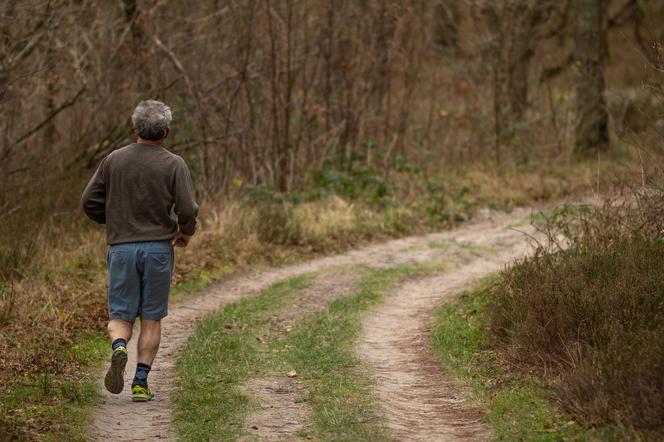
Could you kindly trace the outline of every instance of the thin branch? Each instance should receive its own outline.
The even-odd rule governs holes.
[[[626,21],[630,19],[634,19],[635,10],[638,6],[637,0],[628,0],[616,14],[608,19],[608,26],[609,28],[621,25]],[[628,15],[629,12],[633,15]]]
[[[155,33],[153,40],[157,46],[159,48],[164,51],[171,61],[175,68],[183,77],[188,91],[191,97],[195,100],[198,119],[203,139],[207,139],[206,131],[207,121],[203,110],[201,97],[198,90],[193,83],[190,77],[182,64],[172,50],[169,49],[159,38]],[[206,188],[208,183],[208,151],[205,144],[203,144],[203,154],[201,157],[201,170],[203,174],[203,178]]]
[[[76,102],[85,91],[86,87],[85,86],[79,90],[76,95],[63,103],[48,116],[42,121],[32,129],[26,133],[15,140],[12,144],[10,148],[17,145],[37,132],[41,129],[50,121],[62,111],[67,108],[75,104]]]
[[[157,35],[153,35],[153,40],[157,46],[163,51],[164,51],[169,58],[176,69],[183,77],[189,93],[194,99],[198,96],[195,92],[193,84],[190,77],[184,68],[182,64],[173,52],[166,46],[164,44]]]

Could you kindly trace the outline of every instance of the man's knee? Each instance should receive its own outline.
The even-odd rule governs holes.
[[[160,342],[161,332],[161,320],[151,320],[141,319],[141,327],[140,331],[141,339],[142,343],[147,347],[158,348]]]
[[[133,321],[129,321],[118,319],[110,319],[108,323],[108,328],[112,328],[125,327],[131,328],[133,325]]]
[[[115,319],[111,319],[107,325],[107,329],[110,335],[119,334],[125,336],[127,340],[131,338],[132,332],[133,322],[123,320]]]
[[[153,331],[157,331],[161,329],[161,319],[155,320],[153,320],[141,318],[140,324],[141,326],[141,330],[144,330],[152,332]]]

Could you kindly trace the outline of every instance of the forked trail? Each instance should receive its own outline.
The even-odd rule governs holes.
[[[94,413],[89,434],[91,440],[138,440],[175,439],[171,426],[173,412],[170,397],[174,382],[174,361],[183,348],[197,321],[228,304],[256,294],[261,290],[278,281],[307,273],[328,271],[338,267],[362,265],[371,268],[389,268],[397,265],[430,263],[446,265],[447,270],[439,275],[408,282],[397,288],[382,306],[370,313],[365,322],[364,332],[357,353],[373,369],[377,382],[377,390],[387,422],[399,440],[477,439],[487,435],[478,421],[479,414],[465,407],[460,394],[445,378],[431,352],[429,340],[425,330],[431,310],[449,296],[473,281],[497,270],[508,261],[526,251],[527,239],[522,233],[509,229],[510,225],[522,222],[530,212],[526,210],[516,210],[510,214],[493,214],[489,219],[452,231],[396,240],[355,250],[341,255],[317,259],[285,268],[247,273],[217,284],[205,292],[170,307],[168,317],[164,320],[162,344],[149,381],[157,399],[148,403],[131,403],[129,393],[129,386],[135,366],[136,354],[135,339],[130,342],[125,391],[119,395],[112,395],[103,389],[103,372],[98,376],[103,401]]]

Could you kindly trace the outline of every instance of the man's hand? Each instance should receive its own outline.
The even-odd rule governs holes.
[[[178,230],[172,242],[172,245],[176,247],[186,247],[188,244],[191,238],[191,236],[185,234]]]

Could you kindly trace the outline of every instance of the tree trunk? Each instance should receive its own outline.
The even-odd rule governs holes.
[[[443,50],[448,51],[454,54],[458,53],[460,49],[459,40],[459,24],[461,17],[458,0],[439,0],[435,7],[435,42]]]
[[[605,88],[604,65],[606,42],[606,34],[604,25],[605,5],[605,0],[576,0],[575,41],[575,50],[574,55],[577,72],[576,85],[576,109],[575,152],[582,155],[590,155],[600,151],[607,150],[609,146],[608,119],[604,94]]]
[[[511,124],[520,122],[523,118],[528,106],[528,81],[530,66],[530,61],[533,54],[533,48],[537,43],[533,37],[536,28],[540,23],[541,16],[537,12],[537,8],[542,6],[526,1],[512,2],[507,11],[510,17],[506,19],[510,21],[510,29],[508,37],[507,60],[509,75],[507,88],[510,99],[510,110]]]
[[[125,19],[126,24],[130,27],[131,37],[129,44],[129,48],[131,56],[131,62],[140,67],[136,71],[135,79],[137,91],[142,94],[146,93],[151,87],[149,75],[150,69],[146,61],[146,50],[145,41],[146,37],[139,20],[139,16],[142,14],[137,0],[123,0],[122,2]]]

